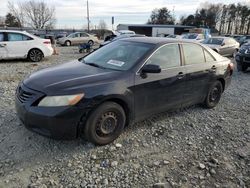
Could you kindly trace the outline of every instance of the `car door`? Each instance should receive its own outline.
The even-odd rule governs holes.
[[[89,35],[85,33],[81,33],[80,35],[81,39],[81,43],[88,43],[89,39]]]
[[[225,44],[223,47],[224,52],[223,55],[228,56],[233,54],[233,51],[232,50],[234,45],[232,43],[230,38],[223,40],[225,41],[224,45]]]
[[[71,43],[72,45],[76,45],[81,43],[80,33],[76,33],[72,36]]]
[[[0,33],[0,59],[4,59],[7,58],[7,52],[6,43],[6,39],[5,41],[6,38],[4,33]]]
[[[7,32],[7,40],[6,44],[7,52],[7,56],[10,58],[21,58],[26,57],[27,54],[29,49],[30,43],[33,39],[30,37],[21,33]]]
[[[182,45],[183,55],[186,72],[186,89],[184,95],[184,106],[186,106],[202,102],[207,93],[209,85],[216,71],[216,61],[208,51],[200,45],[191,43],[183,43]]]
[[[135,76],[135,92],[134,90],[135,98],[135,117],[140,117],[142,118],[152,114],[164,111],[168,109],[177,108],[181,107],[182,102],[183,98],[183,90],[185,87],[185,68],[181,64],[181,59],[180,52],[178,44],[167,44],[157,49],[150,58],[146,61],[145,65],[151,64],[155,64],[161,67],[161,73],[147,73],[145,76],[141,73],[137,73]]]

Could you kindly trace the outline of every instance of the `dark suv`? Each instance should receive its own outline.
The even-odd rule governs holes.
[[[46,136],[57,138],[73,138],[81,134],[93,143],[102,145],[110,143],[120,135],[125,125],[148,117],[153,114],[169,110],[180,108],[194,104],[201,103],[208,108],[212,108],[217,105],[223,92],[230,83],[233,70],[233,65],[229,59],[221,56],[209,48],[200,44],[181,40],[144,37],[123,39],[111,43],[97,50],[78,61],[68,63],[38,71],[30,75],[18,86],[16,94],[16,109],[18,115],[27,128]]]
[[[246,71],[249,66],[250,68],[250,43],[245,43],[247,44],[243,44],[240,49],[238,53],[236,54],[235,59],[237,63],[237,67],[238,71]]]

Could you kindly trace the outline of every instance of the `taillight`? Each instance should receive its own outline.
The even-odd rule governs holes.
[[[230,77],[233,73],[234,68],[234,64],[232,62],[228,64],[228,68],[230,72]]]
[[[234,68],[234,64],[232,62],[228,64],[228,68],[231,70],[235,69]]]

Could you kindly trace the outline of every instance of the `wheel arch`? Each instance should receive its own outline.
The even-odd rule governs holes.
[[[27,54],[27,57],[29,57],[30,52],[33,50],[38,50],[42,52],[44,58],[44,53],[42,49],[41,51],[41,49],[37,47],[34,47],[30,49],[29,50]]]
[[[129,125],[133,120],[133,109],[129,104],[123,97],[117,96],[109,96],[107,97],[106,97],[100,101],[93,101],[93,103],[89,106],[91,106],[88,111],[83,114],[82,119],[81,117],[80,123],[78,127],[77,135],[79,136],[81,133],[88,118],[92,112],[102,104],[106,102],[114,102],[120,105],[123,109],[125,113],[126,117],[126,122],[125,126]]]
[[[220,81],[223,87],[223,92],[225,89],[225,82],[224,78],[219,78],[216,80]]]

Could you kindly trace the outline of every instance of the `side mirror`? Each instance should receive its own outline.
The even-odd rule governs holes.
[[[221,45],[222,46],[226,45],[225,44],[224,41]]]
[[[148,64],[144,66],[141,71],[143,73],[160,73],[161,71],[161,69],[159,65],[149,64]]]

